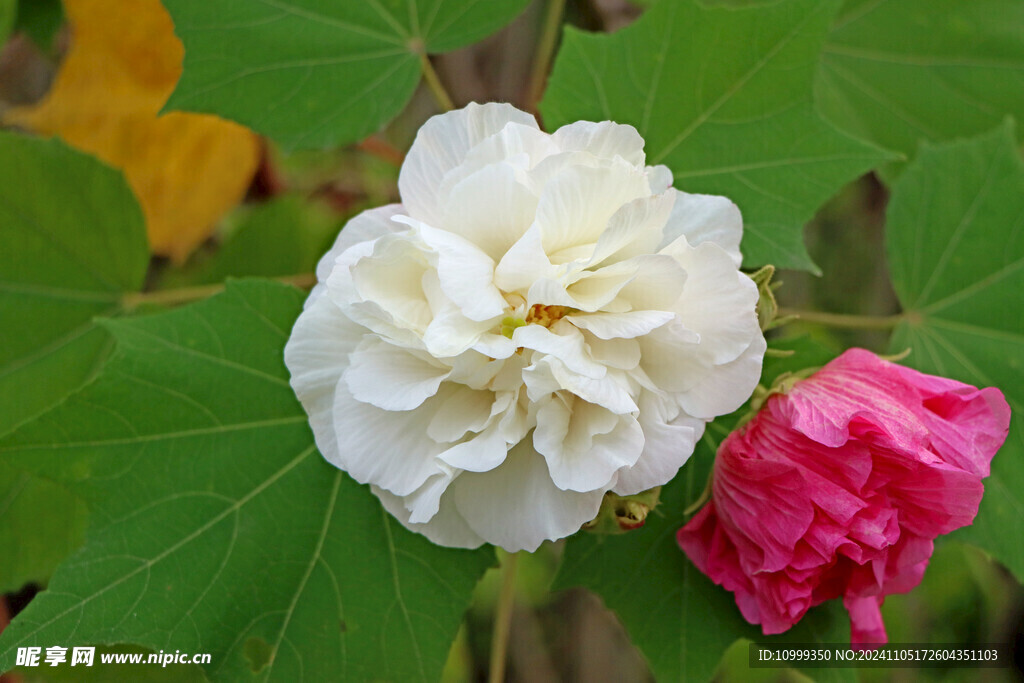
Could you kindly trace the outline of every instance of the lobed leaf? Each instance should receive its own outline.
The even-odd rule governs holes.
[[[0,131],[0,359],[0,435],[55,404],[92,376],[109,350],[110,338],[92,323],[94,316],[118,314],[124,293],[137,290],[142,283],[149,258],[141,210],[121,175],[92,158],[74,151],[59,142],[39,140]]]
[[[304,298],[297,289],[262,281],[231,283],[224,294],[172,312],[105,324],[118,340],[118,351],[98,380],[57,408],[0,441],[0,458],[73,485],[90,505],[91,525],[86,546],[58,568],[49,587],[0,635],[0,671],[12,667],[17,647],[28,645],[135,643],[156,650],[212,653],[207,672],[213,680],[437,680],[477,579],[494,560],[490,550],[445,550],[410,532],[385,513],[370,492],[324,461],[315,448],[306,418],[289,385],[281,350]]]
[[[1007,443],[993,460],[991,477],[985,480],[986,493],[974,525],[956,533],[958,538],[976,543],[1009,567],[1019,580],[1024,579],[1024,549],[1007,530],[1018,528],[1024,512],[1024,433],[1019,425],[1024,409],[1024,310],[1018,305],[1024,282],[1024,164],[1017,150],[1013,123],[1007,123],[977,138],[933,146],[925,145],[894,186],[888,211],[887,252],[893,282],[906,318],[896,329],[892,341],[892,350],[914,349],[905,362],[920,370],[983,386],[998,386],[1004,393],[1014,413]]]
[[[936,142],[988,131],[1008,114],[1024,119],[1024,43],[1021,39],[1021,28],[1024,24],[1024,4],[1014,0],[847,0],[840,12],[823,51],[816,83],[816,98],[824,114],[842,128],[882,146],[912,156],[921,140]]]
[[[790,0],[748,8],[704,7],[695,0],[660,0],[634,24],[611,35],[590,35],[568,27],[541,108],[550,129],[579,119],[610,120],[634,125],[647,142],[648,163],[668,165],[674,173],[676,187],[689,192],[720,194],[735,200],[744,214],[744,264],[749,267],[770,263],[785,268],[816,269],[803,245],[802,228],[822,203],[847,182],[892,156],[838,131],[818,116],[811,101],[816,62],[838,3],[834,1]]]
[[[333,0],[262,0],[212,4],[204,0],[164,0],[185,46],[184,74],[165,108],[208,112],[238,121],[274,139],[288,149],[328,147],[356,141],[381,128],[404,108],[419,82],[421,54],[446,52],[470,44],[503,26],[523,9],[529,0],[370,0],[366,2],[337,2]]]
[[[84,536],[86,513],[84,503],[62,486],[0,463],[0,547],[4,550],[0,561],[0,593],[13,592],[32,582],[41,583],[47,580],[58,563],[79,547]]]
[[[141,210],[121,175],[103,164],[56,141],[45,141],[0,131],[0,435],[53,406],[93,377],[109,352],[112,339],[92,322],[96,315],[114,315],[121,311],[122,295],[140,288],[149,258]],[[7,465],[0,466],[0,549],[0,591],[16,590],[27,582],[45,582],[58,562],[80,543],[86,515],[82,503],[64,488]]]
[[[743,620],[731,594],[716,586],[689,561],[676,544],[675,533],[684,522],[683,510],[700,496],[712,463],[714,450],[703,447],[662,492],[662,502],[648,518],[644,528],[619,536],[601,536],[582,532],[568,539],[558,574],[552,587],[558,590],[581,585],[595,592],[618,616],[626,627],[634,644],[643,652],[657,681],[709,680],[717,667],[721,654],[739,637],[756,639],[759,634]]]

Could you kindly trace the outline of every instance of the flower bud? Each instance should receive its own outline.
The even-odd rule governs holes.
[[[854,646],[887,642],[880,607],[886,594],[907,592],[920,582],[933,550],[933,539],[972,522],[977,513],[991,459],[1006,439],[1011,411],[999,389],[980,389],[952,380],[931,376],[891,363],[861,349],[851,349],[807,379],[794,376],[765,397],[761,411],[721,443],[714,466],[711,501],[678,533],[679,544],[697,567],[714,581],[733,592],[742,615],[770,635],[788,630],[814,605],[841,596],[851,617],[851,641]]]
[[[648,515],[658,504],[661,487],[654,488],[631,496],[621,496],[611,492],[606,493],[597,516],[592,520],[583,525],[582,529],[602,534],[618,534],[637,529],[643,526]]]

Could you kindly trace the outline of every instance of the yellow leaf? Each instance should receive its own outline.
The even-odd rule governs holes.
[[[210,234],[220,216],[241,199],[257,167],[260,143],[252,132],[237,124],[209,115],[176,112],[157,117],[180,76],[184,49],[174,33],[171,18],[158,0],[63,0],[73,33],[70,48],[47,96],[37,105],[8,110],[5,121],[47,135],[54,135],[124,171],[145,213],[152,252],[181,261]]]

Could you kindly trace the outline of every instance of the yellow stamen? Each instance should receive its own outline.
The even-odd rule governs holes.
[[[571,312],[570,308],[564,306],[535,304],[530,308],[525,319],[526,324],[539,324],[545,327],[550,327],[560,319]]]

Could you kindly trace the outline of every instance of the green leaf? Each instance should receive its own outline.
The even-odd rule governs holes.
[[[715,585],[693,565],[676,544],[675,533],[686,521],[683,511],[700,497],[710,471],[719,440],[730,431],[720,423],[732,424],[742,410],[711,425],[692,458],[662,492],[662,503],[649,515],[644,528],[612,537],[582,532],[567,540],[561,566],[552,587],[557,591],[579,585],[594,591],[618,615],[659,681],[702,681],[711,679],[725,650],[739,638],[765,643],[849,642],[849,620],[839,601],[832,601],[811,610],[791,631],[778,636],[766,636],[743,619],[732,594]],[[846,680],[841,676],[829,676],[822,680]]]
[[[420,53],[444,53],[472,43],[503,26],[524,8],[529,0],[370,0],[365,2],[326,0],[263,0],[247,2],[211,3],[206,0],[164,0],[185,46],[184,73],[166,107],[212,113],[240,122],[290,148],[333,146],[355,141],[379,129],[403,109],[420,81]]]
[[[90,505],[91,523],[86,546],[57,569],[50,586],[0,635],[0,671],[12,667],[17,646],[130,642],[158,650],[212,653],[207,672],[214,680],[359,680],[432,681],[438,678],[477,579],[494,560],[491,550],[445,550],[410,532],[385,513],[370,492],[324,461],[315,449],[307,420],[289,385],[281,351],[304,296],[294,288],[262,281],[231,283],[224,294],[172,312],[106,324],[118,340],[118,351],[95,382],[0,443],[0,457],[56,479],[70,480]]]
[[[53,406],[91,378],[106,358],[113,340],[93,323],[94,316],[119,314],[123,294],[140,288],[149,259],[142,213],[122,175],[91,157],[66,147],[63,143],[0,132],[0,435]],[[6,466],[0,468],[0,586],[0,590],[12,590],[29,581],[45,582],[58,561],[79,544],[84,523],[84,508],[73,495],[62,488]]]
[[[716,586],[689,561],[676,544],[675,533],[684,522],[683,510],[698,498],[705,485],[713,458],[713,449],[701,448],[675,479],[662,490],[662,502],[648,518],[643,528],[618,536],[603,536],[582,532],[567,541],[562,563],[553,585],[556,590],[577,586],[586,587],[600,596],[607,607],[614,610],[629,632],[633,643],[643,652],[657,681],[710,680],[724,651],[739,637],[757,638],[758,632],[743,620],[731,594]]]
[[[228,277],[258,276],[263,277],[281,277],[313,272],[320,257],[329,247],[341,227],[339,219],[324,207],[295,196],[285,196],[255,207],[246,209],[238,225],[228,236],[222,246],[211,255],[201,255],[180,271],[170,271],[161,282],[161,287],[199,285],[222,282]]]
[[[848,0],[840,13],[823,52],[816,85],[816,98],[824,114],[844,129],[887,148],[912,156],[920,141],[941,141],[988,131],[1010,113],[1024,120],[1024,41],[1020,38],[1024,21],[1024,4],[1016,0]]]
[[[803,245],[802,228],[822,203],[846,183],[891,156],[836,130],[817,115],[811,102],[815,64],[838,3],[833,0],[791,0],[743,9],[702,7],[693,0],[660,0],[634,24],[611,35],[589,35],[568,27],[541,108],[550,129],[580,119],[613,120],[634,125],[645,138],[649,163],[666,164],[674,173],[676,187],[689,192],[721,194],[732,198],[743,211],[745,232],[743,247],[747,267],[771,263],[778,267],[816,269]]]
[[[110,338],[92,323],[94,316],[118,314],[123,294],[140,288],[149,259],[142,212],[121,174],[87,155],[75,151],[56,140],[45,140],[0,132],[0,412],[0,435],[58,402],[92,376],[109,350]]]
[[[44,582],[51,574],[60,561],[81,545],[84,534],[86,513],[84,504],[63,487],[0,463],[0,547],[3,551],[0,567],[0,593],[16,591],[29,582]]]
[[[15,22],[17,11],[17,0],[0,0],[0,47],[5,43],[11,32]]]
[[[1024,513],[1024,438],[1019,420],[1024,411],[1024,310],[1019,304],[1024,282],[1024,165],[1017,150],[1013,124],[1008,122],[996,130],[974,139],[934,146],[925,145],[894,186],[888,210],[887,251],[894,286],[905,313],[905,321],[898,326],[892,340],[892,350],[914,349],[905,361],[917,369],[982,386],[999,386],[1015,414],[1009,440],[993,461],[992,476],[985,480],[986,493],[974,525],[958,532],[958,538],[978,544],[1010,568],[1020,580],[1024,580],[1024,548],[1017,539]]]
[[[50,50],[54,37],[64,21],[64,14],[61,0],[10,0],[13,4],[17,4],[17,17],[15,30],[25,32],[37,45],[45,50]]]

